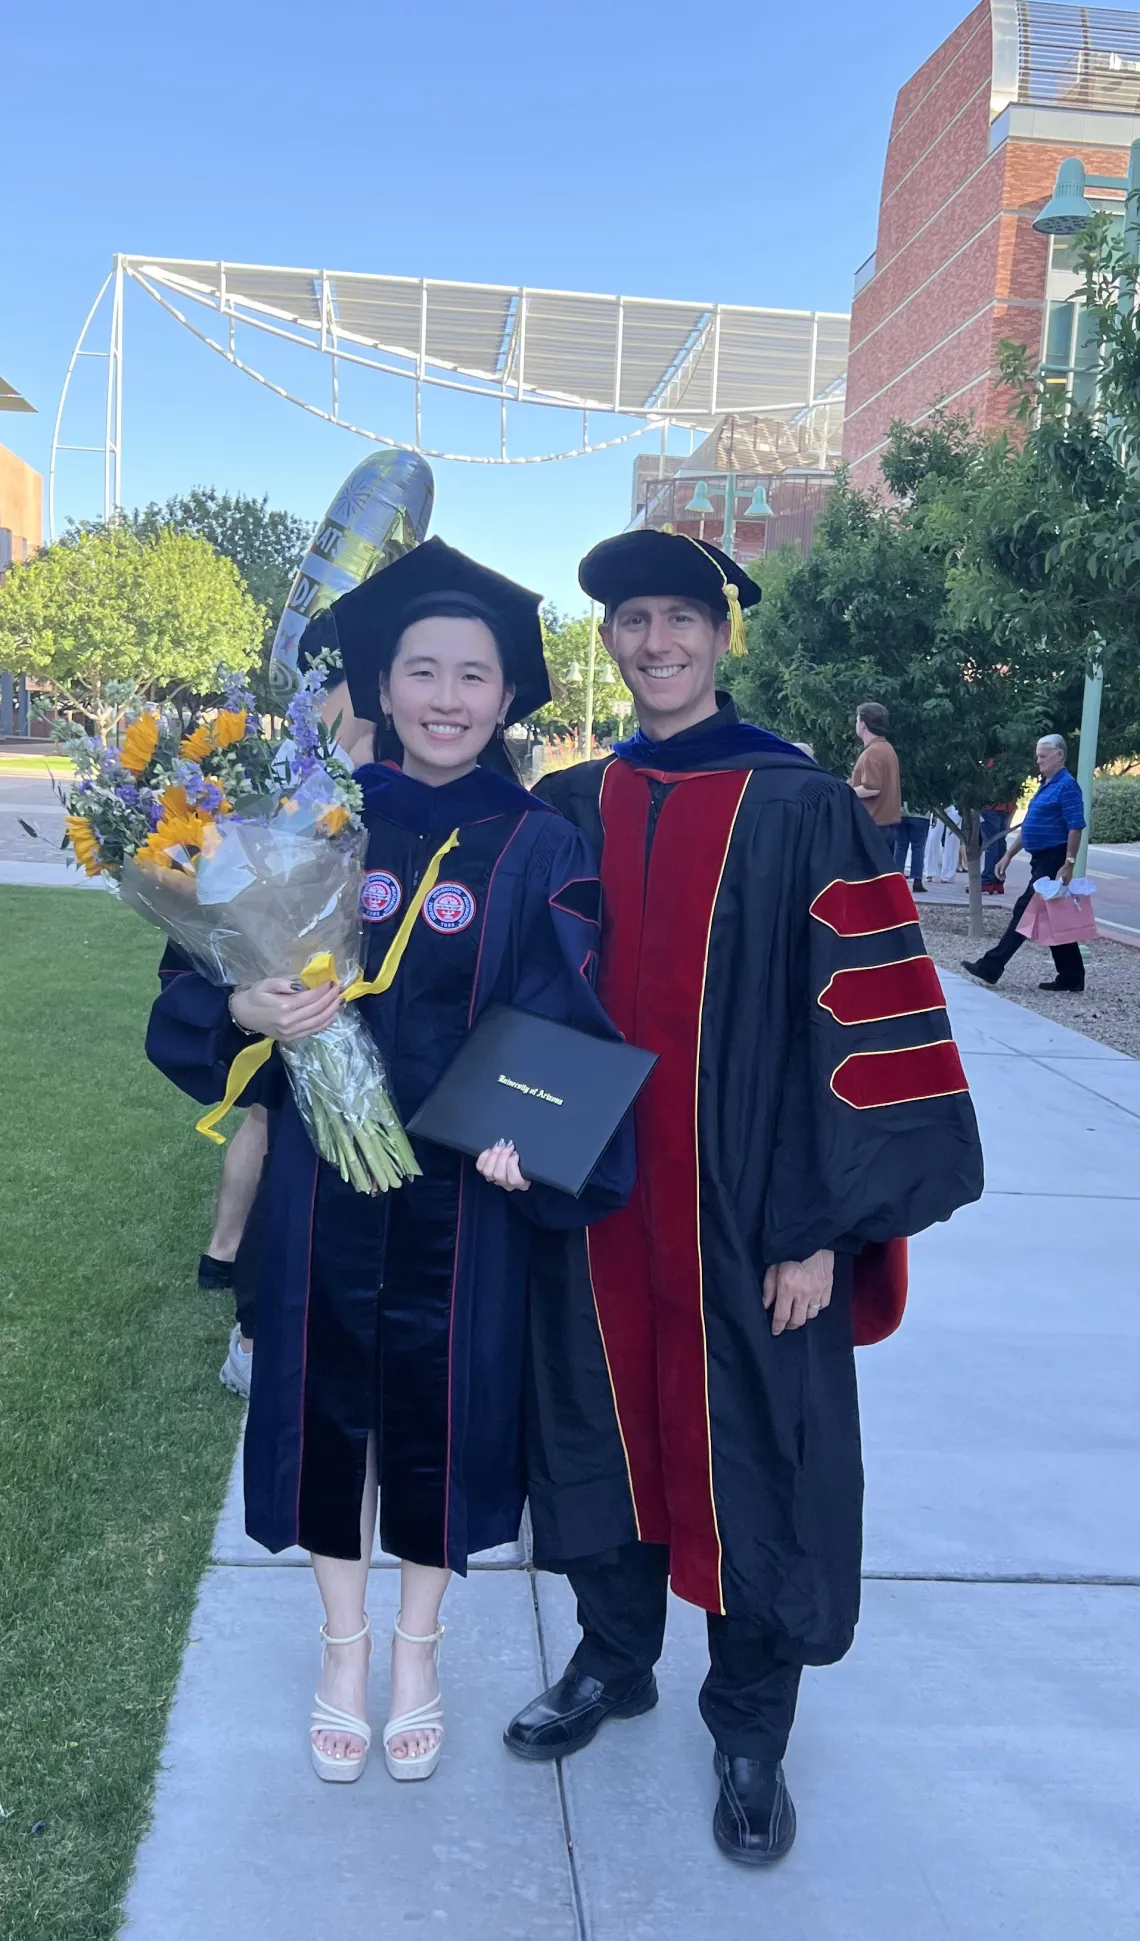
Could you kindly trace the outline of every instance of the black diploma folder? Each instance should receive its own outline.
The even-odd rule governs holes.
[[[512,1007],[493,1006],[481,1017],[437,1085],[408,1123],[408,1132],[475,1157],[501,1139],[513,1141],[524,1176],[577,1197],[656,1063],[657,1055],[616,1040],[606,1040]]]

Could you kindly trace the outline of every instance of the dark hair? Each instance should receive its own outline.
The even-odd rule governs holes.
[[[889,726],[889,713],[884,705],[871,701],[858,705],[856,716],[872,735],[885,736]]]

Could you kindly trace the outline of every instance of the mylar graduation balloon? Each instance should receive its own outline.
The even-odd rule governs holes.
[[[402,449],[375,451],[355,468],[342,485],[319,526],[295,578],[274,639],[269,668],[271,686],[284,696],[296,685],[299,641],[308,623],[335,600],[420,543],[426,534],[435,494],[432,470],[423,457]]]

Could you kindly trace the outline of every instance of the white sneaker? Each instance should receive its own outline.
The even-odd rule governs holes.
[[[253,1353],[242,1350],[240,1346],[240,1329],[236,1324],[231,1333],[229,1351],[220,1371],[219,1381],[231,1392],[248,1401],[250,1393]]]

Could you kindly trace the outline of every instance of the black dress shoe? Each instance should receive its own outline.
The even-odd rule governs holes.
[[[1044,991],[1061,992],[1083,993],[1085,987],[1083,983],[1078,984],[1065,982],[1058,978],[1040,982],[1039,988]]]
[[[972,975],[988,985],[995,985],[998,981],[998,975],[994,975],[984,968],[982,960],[971,961],[962,959],[962,968]]]
[[[505,1745],[520,1758],[537,1761],[566,1757],[587,1745],[607,1718],[628,1719],[644,1714],[658,1703],[658,1693],[653,1672],[610,1685],[580,1672],[572,1661],[560,1681],[536,1698],[513,1719],[503,1734]]]
[[[781,1765],[744,1757],[731,1757],[718,1751],[713,1762],[720,1780],[720,1792],[714,1816],[713,1829],[717,1845],[728,1857],[741,1864],[758,1867],[771,1865],[783,1858],[793,1845],[796,1832],[796,1817]]]
[[[915,893],[924,893],[927,889],[924,881],[916,881],[912,883],[912,891]]]

